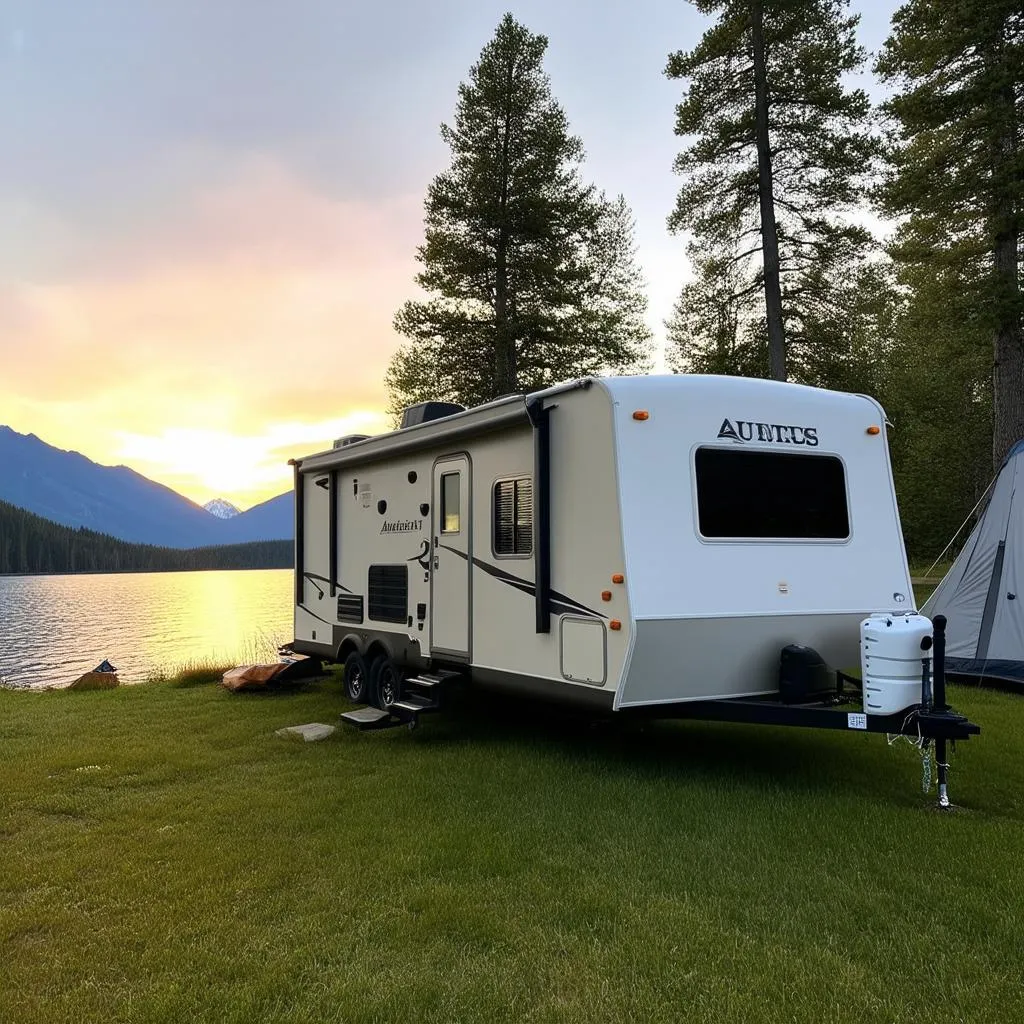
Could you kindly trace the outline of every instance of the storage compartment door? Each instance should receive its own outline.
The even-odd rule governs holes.
[[[561,659],[561,671],[564,678],[571,681],[602,685],[607,678],[607,657],[605,624],[600,620],[588,617],[563,617],[560,621]]]

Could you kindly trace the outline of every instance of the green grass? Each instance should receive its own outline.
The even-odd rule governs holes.
[[[0,693],[0,1020],[15,1022],[600,1021],[1005,1021],[1024,1018],[1020,957],[1024,839],[1024,697],[955,687],[953,701],[983,726],[983,735],[957,749],[950,783],[959,812],[941,815],[920,791],[920,764],[913,751],[875,736],[697,723],[603,724],[469,696],[416,731],[342,732],[317,745],[284,742],[273,730],[310,721],[334,722],[345,704],[336,678],[294,693],[229,695],[217,687],[144,686],[97,693]]]
[[[150,684],[160,683],[178,687],[188,687],[219,682],[227,671],[235,666],[231,664],[224,664],[211,659],[193,659],[169,668],[154,670],[146,681]]]

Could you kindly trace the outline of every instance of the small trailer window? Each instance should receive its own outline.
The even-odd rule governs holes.
[[[460,473],[446,473],[441,476],[441,533],[458,533],[460,529]]]
[[[695,455],[697,497],[700,534],[707,538],[764,539],[813,539],[846,540],[850,534],[845,475],[842,461],[835,456],[781,453],[758,450],[699,448]]]
[[[533,529],[533,504],[532,481],[528,476],[495,482],[493,493],[493,546],[495,555],[527,557],[532,553]]]

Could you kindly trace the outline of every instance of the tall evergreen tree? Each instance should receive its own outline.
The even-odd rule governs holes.
[[[991,450],[991,338],[984,326],[985,312],[977,309],[970,285],[950,267],[936,274],[931,266],[899,266],[902,299],[891,345],[886,345],[886,358],[880,361],[885,381],[876,393],[895,427],[889,435],[904,536],[912,558],[930,560],[939,554],[975,505],[991,480],[988,454]]]
[[[886,106],[899,132],[889,152],[891,173],[880,192],[883,209],[892,216],[905,216],[892,250],[895,258],[931,278],[948,278],[962,291],[936,296],[931,336],[943,340],[958,334],[962,325],[951,319],[965,294],[969,298],[970,320],[991,339],[993,458],[997,466],[1011,445],[1024,436],[1024,303],[1021,286],[1021,248],[1024,243],[1024,13],[1018,0],[909,0],[894,15],[892,32],[876,65],[882,78],[902,89]]]
[[[396,330],[411,340],[397,352],[386,375],[393,411],[412,401],[434,398],[477,404],[507,393],[542,387],[576,375],[646,368],[650,333],[644,322],[646,299],[634,256],[632,217],[623,199],[609,200],[579,178],[584,151],[552,93],[542,63],[548,39],[530,32],[508,14],[461,86],[453,125],[443,125],[440,133],[452,152],[452,166],[432,181],[426,199],[426,238],[417,255],[423,268],[415,278],[428,297],[406,302],[394,317]]]
[[[751,291],[761,286],[747,282],[740,262],[735,259],[739,244],[737,225],[730,240],[708,242],[700,238],[691,243],[688,249],[694,272],[694,279],[685,285],[666,325],[667,363],[676,372],[721,374],[755,377],[769,376],[768,349],[766,342],[766,321],[751,312]]]
[[[861,68],[866,56],[854,39],[858,18],[845,15],[849,0],[693,0],[698,11],[718,17],[693,50],[671,54],[665,71],[669,78],[687,80],[687,92],[677,109],[676,134],[691,140],[674,165],[685,181],[668,224],[672,231],[691,231],[697,240],[690,253],[699,265],[698,281],[716,271],[715,290],[727,289],[745,324],[751,319],[758,291],[763,294],[762,318],[768,345],[767,362],[773,378],[800,377],[808,346],[827,343],[822,329],[833,302],[825,286],[837,276],[828,270],[854,263],[870,244],[870,234],[846,215],[855,208],[879,147],[869,128],[869,102],[863,90],[844,88],[843,77]],[[691,287],[680,298],[684,305],[698,298]]]

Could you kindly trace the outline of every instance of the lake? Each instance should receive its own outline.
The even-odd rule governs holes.
[[[107,658],[117,667],[122,684],[142,681],[156,670],[171,670],[185,662],[212,660],[232,664],[275,660],[278,645],[292,641],[293,572],[288,570],[264,570],[34,576],[0,576],[0,680],[10,687],[36,687],[69,682]]]

